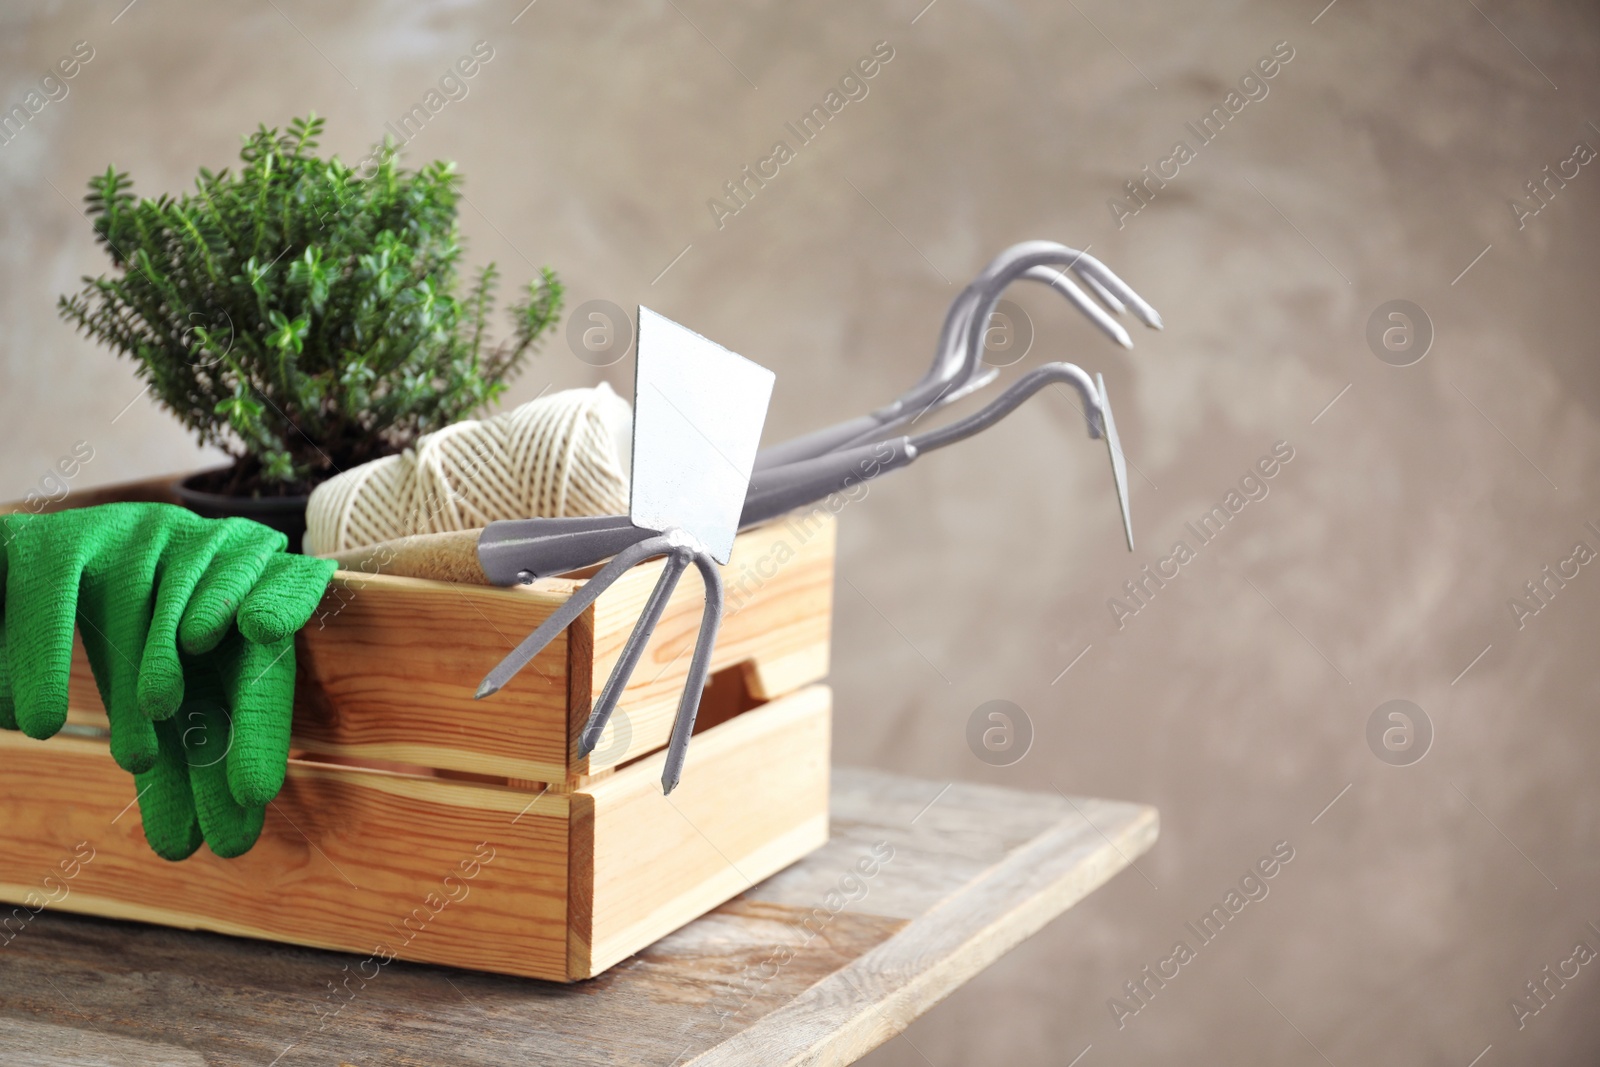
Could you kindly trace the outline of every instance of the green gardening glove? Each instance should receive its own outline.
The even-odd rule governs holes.
[[[246,520],[205,520],[166,505],[127,504],[42,516],[0,516],[0,590],[6,593],[0,620],[0,725],[49,737],[51,720],[40,715],[59,698],[64,718],[65,676],[70,666],[71,602],[79,587],[62,581],[55,602],[48,599],[48,580],[81,561],[78,619],[112,727],[113,756],[136,775],[146,835],[155,852],[173,860],[190,855],[203,838],[219,855],[236,856],[251,847],[260,831],[265,805],[281,788],[286,764],[294,685],[293,635],[311,618],[335,568],[334,562],[281,553],[285,538]],[[64,614],[67,628],[65,656],[31,632],[38,619],[59,626]],[[22,644],[45,647],[44,655],[22,661]],[[122,559],[132,573],[116,572],[111,559]],[[142,668],[133,672],[128,648],[136,651]],[[143,580],[147,573],[158,583],[152,591]],[[123,760],[130,750],[149,759]],[[23,565],[33,580],[16,578]],[[139,602],[151,605],[147,623]],[[76,513],[75,522],[53,521]]]
[[[216,647],[274,556],[281,556],[286,537],[245,519],[207,520],[172,505],[127,503],[38,515],[0,515],[6,548],[5,615],[9,685],[0,695],[0,724],[13,723],[33,738],[49,738],[65,723],[73,628],[80,630],[111,726],[111,754],[124,769],[138,773],[154,764],[158,746],[153,723],[171,717],[182,703],[184,683],[178,645],[197,653]]]
[[[176,717],[155,724],[161,751],[155,766],[136,777],[145,835],[153,850],[171,860],[184,859],[203,841],[218,855],[228,859],[248,851],[261,832],[266,805],[282,787],[289,747],[295,679],[294,636],[315,610],[336,566],[333,561],[285,555],[273,559],[238,611],[238,628],[211,651],[183,658],[186,697]]]
[[[148,770],[135,776],[145,836],[154,852],[170,860],[184,860],[204,841],[219,856],[231,859],[252,847],[263,826],[266,801],[241,805],[228,784],[228,762],[236,750],[230,684],[245,676],[252,667],[239,671],[240,662],[271,651],[277,659],[266,664],[264,683],[249,687],[247,694],[288,689],[288,699],[292,701],[293,654],[271,646],[253,645],[235,632],[217,650],[185,659],[185,699],[176,716],[155,724],[160,747],[156,763]],[[287,753],[287,728],[277,772],[281,778]]]

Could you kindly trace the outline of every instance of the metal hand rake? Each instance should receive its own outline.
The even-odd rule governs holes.
[[[1132,346],[1126,332],[1065,275],[1069,270],[1116,313],[1129,309],[1152,329],[1163,325],[1157,311],[1102,263],[1084,253],[1053,242],[1033,241],[1017,244],[1000,253],[952,303],[942,329],[933,365],[918,384],[897,400],[875,412],[763,449],[755,459],[756,484],[787,465],[813,460],[886,437],[896,427],[939,408],[991,381],[995,372],[982,369],[983,332],[1002,291],[1018,278],[1046,283],[1062,292],[1119,343]],[[507,520],[489,525],[479,543],[479,563],[492,581],[506,586],[589,566],[640,540],[643,535],[623,516]],[[1106,434],[1127,540],[1132,545],[1124,459],[1107,403],[1110,432]],[[748,511],[742,525],[763,520]]]
[[[475,694],[480,699],[498,691],[631,568],[656,556],[666,556],[666,564],[593,709],[580,738],[579,755],[587,755],[595,748],[681,576],[692,562],[696,565],[704,581],[705,599],[701,622],[675,718],[662,778],[663,792],[670,793],[678,784],[709,671],[712,653],[723,613],[724,597],[718,561],[679,530],[672,530],[625,547],[489,673]]]
[[[1130,349],[1133,341],[1119,323],[1066,276],[1068,270],[1077,276],[1117,315],[1129,309],[1148,327],[1162,329],[1162,319],[1152,306],[1101,262],[1085,253],[1054,242],[1029,241],[1004,249],[952,302],[943,324],[931,367],[912,388],[893,401],[868,414],[815,431],[762,450],[754,465],[759,471],[880,438],[897,427],[947,405],[992,382],[999,371],[983,368],[984,335],[1002,292],[1017,279],[1045,283],[1062,294],[1115,342]]]
[[[921,453],[963,440],[988,427],[1047,384],[1060,383],[1073,386],[1080,395],[1091,438],[1103,439],[1108,445],[1117,495],[1129,548],[1133,547],[1125,462],[1102,378],[1097,382],[1075,364],[1047,363],[1018,379],[985,408],[953,424],[915,437],[903,436],[850,445],[810,458],[753,472],[738,525],[743,530],[908,464]],[[503,520],[486,526],[477,543],[478,562],[488,579],[496,585],[512,585],[587,567],[649,536],[622,516]]]
[[[1129,308],[1152,329],[1163,325],[1155,310],[1103,264],[1079,251],[1052,242],[1025,242],[1005,250],[956,298],[946,316],[933,366],[912,390],[880,410],[754,454],[745,466],[737,528],[752,526],[913,462],[920,454],[956,443],[988,428],[1045,386],[1060,381],[1078,390],[1091,436],[1107,442],[1128,548],[1133,548],[1125,465],[1103,378],[1094,381],[1076,365],[1053,362],[1024,375],[991,404],[967,418],[917,436],[886,437],[892,430],[991,382],[997,372],[981,368],[984,331],[1003,290],[1018,278],[1052,285],[1118,343],[1131,348],[1131,340],[1104,308],[1120,314]],[[655,556],[666,556],[664,569],[580,737],[579,754],[587,755],[597,743],[680,578],[692,561],[702,574],[706,596],[701,625],[671,735],[662,783],[667,793],[679,782],[721,618],[723,597],[717,564],[727,562],[734,526],[718,527],[728,547],[718,555],[668,518],[694,496],[668,477],[669,490],[651,489],[656,511],[640,507],[640,459],[653,460],[661,450],[640,445],[652,436],[637,423],[644,384],[646,324],[664,323],[727,357],[739,358],[640,308],[640,376],[635,380],[634,495],[629,516],[513,520],[490,524],[478,541],[479,564],[491,581],[505,586],[589,566],[608,556],[615,557],[486,677],[477,694],[481,698],[496,692],[630,568]],[[1102,308],[1066,276],[1072,271],[1106,307]],[[724,514],[733,491],[729,482],[717,491]],[[715,449],[729,468],[740,466],[724,452]],[[761,396],[759,417],[764,420],[766,396]]]
[[[693,539],[674,529],[656,537],[632,528],[641,538],[625,546],[487,676],[477,694],[481,698],[498,690],[630,568],[656,556],[666,556],[666,564],[581,734],[579,752],[585,756],[596,746],[678,582],[691,562],[700,570],[706,590],[702,620],[673,727],[661,784],[669,794],[679,782],[723,610],[723,592],[717,562]],[[1027,373],[982,410],[949,425],[917,435],[883,440],[758,473],[752,479],[740,519],[740,526],[755,525],[910,464],[923,454],[954,444],[988,429],[1048,385],[1064,382],[1078,390],[1091,437],[1106,439],[1110,450],[1129,548],[1133,548],[1124,468],[1103,380],[1095,381],[1076,365],[1053,362]],[[536,541],[521,544],[523,556]],[[491,570],[479,544],[486,572]]]
[[[719,566],[729,560],[773,384],[774,374],[641,306],[634,400],[633,455],[627,535],[634,539],[490,672],[476,692],[480,699],[498,691],[630,568],[648,559],[665,555],[665,568],[594,707],[580,739],[579,753],[586,756],[597,742],[685,570],[693,562],[704,580],[705,600],[700,629],[671,734],[661,785],[668,794],[678,784],[708,672],[724,605]]]

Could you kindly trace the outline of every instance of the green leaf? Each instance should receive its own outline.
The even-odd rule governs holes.
[[[57,301],[60,318],[133,361],[152,394],[203,442],[220,445],[251,463],[264,487],[305,487],[331,472],[403,448],[423,432],[473,414],[499,394],[559,316],[564,292],[548,267],[512,308],[512,333],[497,345],[488,336],[498,275],[491,263],[463,291],[457,215],[460,179],[452,163],[439,161],[406,171],[391,140],[361,169],[316,154],[326,122],[315,114],[293,119],[284,130],[260,126],[242,139],[238,170],[199,168],[192,192],[140,200],[128,175],[111,167],[89,179],[85,213],[112,269]]]
[[[269,312],[269,323],[273,328],[266,338],[266,344],[271,347],[297,355],[301,353],[305,336],[309,329],[309,319],[303,316],[290,320],[280,312],[274,310]]]

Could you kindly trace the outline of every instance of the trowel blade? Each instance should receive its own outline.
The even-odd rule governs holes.
[[[1130,552],[1134,550],[1134,540],[1132,528],[1125,459],[1120,442],[1103,376],[1098,373],[1096,377],[1103,415],[1103,435],[1107,443],[1128,548]]]
[[[639,311],[632,450],[630,521],[640,528],[661,531],[676,527],[702,544],[713,558],[724,565],[730,557],[775,378],[774,373],[641,305]]]

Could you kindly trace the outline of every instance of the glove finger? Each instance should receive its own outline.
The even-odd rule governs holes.
[[[78,621],[111,726],[111,754],[122,767],[136,774],[148,769],[156,758],[157,741],[148,716],[139,708],[140,666],[147,643],[162,560],[180,551],[185,540],[204,528],[204,520],[170,504],[114,504],[62,514],[78,516],[83,526],[75,533],[90,555],[84,571]]]
[[[233,858],[249,850],[258,838],[264,823],[265,804],[243,806],[235,800],[228,783],[227,760],[232,738],[228,715],[221,705],[211,700],[186,701],[180,714],[183,745],[188,765],[189,783],[203,837],[212,852],[223,858]]]
[[[290,636],[270,645],[261,645],[234,634],[219,649],[222,676],[232,714],[233,742],[227,753],[227,779],[234,798],[245,807],[261,806],[276,796],[283,783],[289,749],[295,679],[294,637]]]
[[[176,712],[183,702],[183,671],[178,652],[178,626],[202,577],[212,569],[214,561],[236,537],[238,528],[228,520],[208,521],[185,515],[177,524],[178,530],[163,554],[155,573],[155,601],[142,651],[137,687],[138,706],[143,714],[152,719],[164,719]]]
[[[176,861],[187,858],[200,846],[202,838],[190,785],[188,765],[184,755],[181,737],[175,723],[170,720],[157,725],[161,742],[156,760],[149,770],[135,776],[145,837],[153,851],[167,860]]]
[[[139,707],[140,670],[135,657],[148,641],[151,578],[140,572],[127,576],[128,583],[103,611],[103,630],[93,622],[88,611],[79,614],[84,644],[102,694],[110,727],[110,751],[118,765],[137,774],[149,768],[156,759],[158,741],[150,719]]]
[[[114,761],[127,772],[138,774],[147,771],[157,763],[160,744],[154,723],[138,711],[131,693],[133,686],[131,682],[121,688],[130,694],[123,699],[107,695],[107,686],[100,686],[110,728],[109,749]],[[115,678],[131,677],[136,673],[131,669],[113,671]],[[87,649],[92,646],[86,636],[85,643]],[[91,663],[96,655],[91,651]],[[97,680],[102,671],[96,670]]]
[[[81,552],[60,549],[59,543],[49,535],[50,517],[6,515],[8,572],[6,576],[5,612],[8,622],[8,655],[12,663],[11,690],[15,722],[27,735],[40,739],[53,736],[66,721],[72,646],[84,560]]]
[[[279,555],[287,545],[287,536],[255,522],[239,519],[234,530],[231,543],[220,553],[200,579],[183,613],[178,632],[183,650],[191,655],[213,650],[227,633],[248,593],[259,581],[270,560]]]
[[[318,606],[337,565],[336,561],[300,555],[280,554],[270,560],[262,576],[240,606],[237,619],[239,631],[250,641],[263,645],[275,644],[299,631],[307,623]]]

